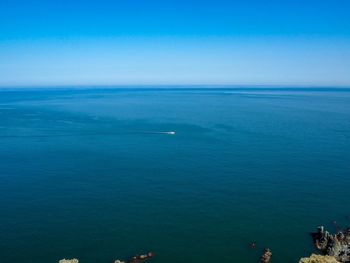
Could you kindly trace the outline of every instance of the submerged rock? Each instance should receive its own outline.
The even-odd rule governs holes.
[[[323,253],[328,256],[332,256],[340,262],[350,262],[350,227],[344,232],[340,231],[336,234],[332,235],[327,231],[325,231],[323,226],[319,226],[317,232],[311,234],[313,238],[313,241],[317,249],[318,249]]]
[[[327,256],[313,254],[308,258],[301,258],[299,262],[300,263],[340,263],[340,262],[336,260],[333,256],[331,256],[325,255]]]
[[[58,261],[60,262],[58,263],[78,263],[79,262],[78,259],[63,259]]]

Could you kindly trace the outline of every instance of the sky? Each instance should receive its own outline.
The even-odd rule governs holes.
[[[174,1],[164,0],[97,0],[84,1],[52,0],[0,0],[0,86],[53,86],[142,85],[255,85],[318,86],[350,86],[350,1],[346,0],[283,0],[275,1],[247,0],[243,1],[227,0],[178,0]]]

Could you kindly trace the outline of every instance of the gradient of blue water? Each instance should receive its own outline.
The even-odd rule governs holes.
[[[333,229],[331,221],[336,220],[340,226],[349,225],[350,172],[350,90],[346,89],[165,89],[9,90],[0,90],[0,250],[1,262],[56,262],[59,258],[78,257],[82,263],[107,262],[150,250],[157,252],[156,262],[178,263],[183,262],[256,262],[262,249],[267,246],[273,250],[275,262],[293,262],[313,251],[308,233],[321,223]],[[249,248],[249,242],[256,242],[257,248],[253,250]],[[176,131],[176,135],[157,133],[164,131]]]

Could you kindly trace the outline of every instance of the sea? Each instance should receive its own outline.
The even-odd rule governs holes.
[[[156,256],[149,262],[160,263],[258,262],[264,248],[271,248],[273,262],[293,263],[315,251],[309,234],[322,224],[331,232],[350,227],[350,88],[239,87],[148,87],[1,88],[0,93],[0,262],[5,263],[54,263],[63,258],[78,258],[80,263],[111,263],[117,259],[127,259],[135,255],[153,251]]]

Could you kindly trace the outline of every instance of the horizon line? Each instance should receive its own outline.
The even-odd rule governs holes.
[[[58,85],[52,84],[40,84],[18,85],[0,85],[0,89],[24,89],[28,88],[33,89],[39,89],[43,88],[50,89],[58,89],[62,88],[75,89],[90,89],[103,88],[110,89],[143,87],[147,88],[151,87],[160,88],[177,88],[181,89],[191,87],[196,88],[350,88],[350,83],[349,85],[337,84],[239,84],[235,83],[229,84],[192,84],[188,83],[170,84],[149,83],[145,84],[62,84]]]

